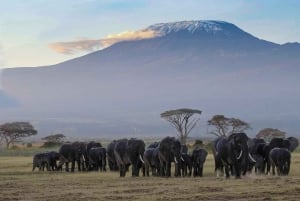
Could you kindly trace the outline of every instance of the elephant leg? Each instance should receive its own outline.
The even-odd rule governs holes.
[[[136,164],[132,164],[132,177],[138,176],[137,175],[137,169]]]
[[[169,162],[166,162],[166,177],[170,177],[171,175],[171,162],[167,161]]]
[[[123,165],[119,168],[121,168],[121,177],[125,177],[127,169],[125,165]]]
[[[71,163],[71,172],[74,172],[75,168],[75,163],[74,159]]]
[[[199,176],[202,177],[203,175],[203,167],[199,168]]]
[[[241,178],[241,165],[238,163],[234,165],[235,169],[235,178],[238,178],[236,179]]]
[[[267,174],[271,173],[270,172],[270,167],[271,169],[270,165],[271,167],[270,162],[268,159],[267,164]]]
[[[64,163],[66,164],[66,171],[69,172],[69,162]]]
[[[79,160],[77,160],[78,171],[81,171],[81,161]],[[75,163],[74,164],[75,166]],[[74,168],[75,168],[75,167],[74,166]]]
[[[230,176],[229,172],[229,168],[228,165],[225,165],[225,172],[226,178],[229,178]]]

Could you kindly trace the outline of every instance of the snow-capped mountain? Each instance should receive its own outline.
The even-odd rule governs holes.
[[[257,38],[230,23],[219,21],[185,21],[179,22],[158,24],[150,26],[144,30],[154,30],[159,36],[154,38],[132,41],[125,41],[117,43],[105,49],[68,61],[55,65],[36,68],[24,68],[6,69],[3,73],[3,86],[6,93],[16,98],[20,103],[17,108],[1,110],[1,119],[29,118],[47,121],[51,119],[62,119],[66,122],[77,122],[72,124],[55,123],[58,127],[58,131],[65,131],[80,135],[84,126],[86,134],[125,134],[147,135],[175,133],[167,123],[163,122],[159,116],[160,112],[170,109],[183,107],[203,110],[200,126],[198,133],[205,132],[206,126],[205,120],[215,114],[223,114],[227,116],[240,118],[245,121],[259,123],[252,126],[252,133],[256,132],[262,127],[275,127],[288,133],[296,134],[300,127],[295,124],[291,125],[289,119],[299,119],[300,85],[300,44],[294,43],[281,45]],[[94,122],[85,126],[79,122]]]
[[[151,30],[155,32],[158,36],[165,36],[169,34],[172,34],[180,32],[186,32],[192,34],[196,34],[205,33],[214,36],[218,35],[219,36],[223,36],[227,38],[231,38],[238,35],[241,36],[241,35],[250,37],[250,35],[237,27],[233,24],[222,21],[206,20],[201,20],[197,21],[185,21],[169,23],[161,23],[152,25],[146,28],[144,31],[148,31]]]

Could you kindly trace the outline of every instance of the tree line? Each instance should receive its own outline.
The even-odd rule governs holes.
[[[179,139],[182,144],[186,144],[187,139],[192,131],[200,120],[201,110],[195,109],[183,108],[179,108],[181,109],[169,110],[164,112],[160,114],[160,117],[170,123],[170,125],[176,129],[178,139]],[[0,143],[4,143],[7,149],[12,145],[18,142],[22,141],[22,139],[30,136],[37,135],[37,131],[31,123],[27,122],[8,122],[0,125]],[[215,115],[207,121],[207,125],[213,128],[208,134],[213,135],[217,137],[224,136],[228,136],[233,133],[242,132],[251,129],[250,124],[238,118],[228,117],[221,115]],[[269,142],[271,139],[276,137],[283,138],[286,136],[286,133],[278,129],[270,128],[265,128],[258,132],[256,136],[257,138],[261,138]],[[52,134],[42,139],[46,141],[45,146],[53,146],[61,144],[62,140],[65,136],[62,134]]]

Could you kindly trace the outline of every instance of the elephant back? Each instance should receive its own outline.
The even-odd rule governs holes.
[[[61,154],[64,158],[68,159],[73,158],[71,159],[75,158],[75,150],[72,144],[68,143],[64,144],[62,144],[59,150],[59,154]]]
[[[270,150],[276,147],[281,148],[285,148],[289,149],[290,147],[290,143],[289,141],[282,138],[274,138],[270,141],[269,146]]]
[[[88,153],[90,149],[94,147],[102,147],[102,144],[99,142],[91,141],[87,143],[86,146],[87,151]]]

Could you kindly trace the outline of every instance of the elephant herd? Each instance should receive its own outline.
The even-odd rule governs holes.
[[[65,171],[74,172],[76,166],[79,171],[106,171],[107,164],[110,171],[118,171],[121,177],[125,176],[131,165],[131,176],[138,177],[142,171],[143,176],[151,176],[171,177],[171,164],[174,163],[174,176],[178,177],[183,176],[187,176],[202,177],[204,164],[208,153],[205,149],[198,147],[195,148],[189,153],[186,145],[182,145],[179,140],[173,137],[165,137],[159,142],[153,143],[146,147],[144,141],[136,138],[114,140],[104,148],[100,143],[92,141],[87,143],[81,142],[66,143],[61,146],[58,152],[47,152],[34,155],[33,160],[33,172],[37,167],[40,170],[62,170],[65,165]],[[275,174],[275,168],[278,175],[288,175],[290,167],[291,153],[298,145],[298,140],[292,137],[287,139],[275,138],[268,143],[261,139],[249,139],[245,133],[234,133],[227,137],[220,137],[213,141],[212,151],[215,161],[215,170],[219,176],[219,172],[225,172],[226,179],[233,175],[238,178],[254,169],[257,174],[263,173],[269,174],[272,167],[272,174]]]
[[[225,172],[226,179],[233,175],[237,178],[239,178],[244,175],[248,172],[252,172],[254,168],[256,174],[270,174],[272,169],[272,175],[275,175],[275,168],[278,175],[287,175],[289,174],[291,159],[291,152],[293,152],[299,144],[297,139],[293,137],[290,137],[286,139],[278,138],[274,138],[268,143],[264,140],[255,138],[250,140],[245,133],[234,133],[227,137],[220,137],[216,139],[213,143],[213,153],[215,161],[215,170],[219,175],[219,172]]]

